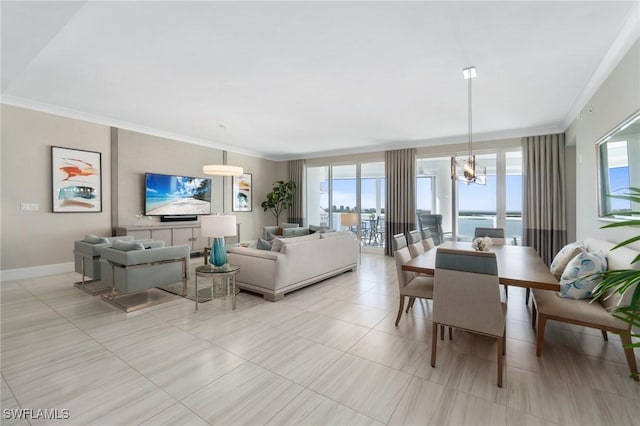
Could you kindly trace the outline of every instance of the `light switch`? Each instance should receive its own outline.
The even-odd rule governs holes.
[[[38,211],[39,209],[39,203],[21,203],[20,206],[21,210],[26,211]]]

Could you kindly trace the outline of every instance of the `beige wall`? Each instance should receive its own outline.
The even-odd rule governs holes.
[[[136,215],[143,207],[144,172],[151,172],[192,176],[202,176],[202,164],[222,163],[222,151],[206,147],[62,117],[10,106],[2,105],[1,184],[2,192],[0,269],[3,273],[3,280],[26,268],[31,270],[18,275],[40,275],[36,270],[51,264],[45,272],[70,270],[72,259],[73,241],[81,238],[88,233],[99,235],[112,235],[112,227],[136,225]],[[50,149],[51,145],[102,152],[102,175],[103,211],[99,213],[51,213],[51,166]],[[273,222],[273,217],[258,207],[274,181],[286,178],[286,163],[229,153],[227,163],[244,167],[246,171],[253,174],[253,212],[237,213],[241,229],[240,240],[253,239],[262,234],[262,227]],[[223,212],[223,177],[214,177],[212,212]],[[224,178],[225,212],[231,213],[231,178]],[[39,203],[39,211],[22,211],[19,204],[24,203]]]
[[[82,238],[85,234],[110,235],[110,134],[109,127],[10,106],[2,105],[1,182],[2,193],[0,270],[58,264],[72,261],[73,240]],[[52,213],[51,164],[51,146],[57,146],[101,152],[103,205],[101,213]],[[20,203],[39,203],[39,211],[21,211]]]
[[[599,228],[607,223],[597,218],[597,201],[595,191],[597,184],[595,142],[625,119],[640,108],[640,41],[637,41],[590,100],[580,114],[567,130],[567,136],[576,141],[576,220],[577,224],[576,235],[577,239],[582,239],[590,236],[617,242],[629,237],[633,231],[629,228],[603,230]],[[636,243],[636,247],[640,249],[640,245]]]

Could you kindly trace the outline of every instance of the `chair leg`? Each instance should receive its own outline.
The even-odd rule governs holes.
[[[606,330],[601,330],[603,338],[606,341],[608,341],[608,335]]]
[[[526,304],[528,305],[531,291],[530,288],[526,288],[526,292],[525,299]]]
[[[631,374],[634,375],[633,378],[636,381],[640,381],[640,376],[638,375],[638,371],[635,357],[633,348],[630,346],[632,343],[630,332],[624,332],[620,333],[620,337],[629,367]]]
[[[537,312],[536,306],[534,302],[532,305],[532,326],[534,329],[536,328]]]
[[[404,302],[405,296],[401,295],[399,297],[399,308],[397,316],[395,323],[396,328],[397,327],[402,315],[403,310],[404,306]]]
[[[507,340],[506,329],[506,322],[505,325],[503,344],[502,346],[503,352],[502,351],[504,357],[506,354],[506,344]]]
[[[503,380],[503,360],[504,354],[503,356],[504,350],[504,338],[498,338],[497,341],[497,386],[501,388]]]
[[[415,297],[410,297],[409,300],[409,304],[408,302],[407,307],[405,313],[408,313],[409,311],[413,306],[415,301]]]
[[[508,285],[505,284],[504,286],[505,290],[505,295],[508,300]]]
[[[536,347],[536,356],[539,357],[542,355],[543,346],[544,342],[544,337],[545,329],[547,318],[543,315],[539,314],[538,317],[537,338]]]
[[[444,325],[442,325],[441,324],[440,329],[441,340],[444,340]]]
[[[431,366],[435,368],[436,358],[437,336],[438,332],[437,323],[433,323],[432,335],[431,360]]]
[[[452,340],[452,336],[453,332],[452,327],[449,327],[449,340]]]

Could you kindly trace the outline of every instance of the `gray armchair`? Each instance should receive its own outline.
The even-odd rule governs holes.
[[[133,241],[133,236],[111,237],[98,237],[89,233],[83,240],[74,241],[74,248],[73,252],[74,256],[75,271],[81,275],[81,280],[73,284],[78,287],[90,294],[96,295],[110,290],[110,284],[101,281],[100,257],[103,249],[110,246],[115,241]]]
[[[114,243],[111,247],[103,248],[101,258],[101,273],[103,280],[111,284],[111,292],[103,295],[103,299],[128,312],[148,306],[170,300],[167,293],[153,288],[182,282],[182,294],[186,296],[186,286],[189,275],[190,246],[186,245],[164,247],[164,241],[145,241],[147,242]]]

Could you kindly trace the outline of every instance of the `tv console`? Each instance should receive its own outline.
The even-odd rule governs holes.
[[[208,237],[201,237],[199,223],[185,224],[175,223],[171,225],[137,226],[125,226],[116,228],[116,236],[131,235],[136,240],[144,239],[161,240],[165,242],[165,246],[188,245],[191,247],[191,252],[203,252],[205,246],[210,246]]]

